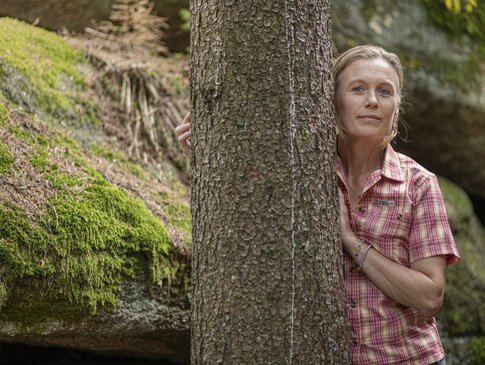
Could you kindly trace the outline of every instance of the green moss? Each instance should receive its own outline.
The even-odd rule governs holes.
[[[468,336],[466,337],[460,337],[456,339],[452,338],[443,338],[443,344],[445,351],[449,356],[450,363],[455,364],[477,365],[481,365],[485,364],[485,336]]]
[[[9,112],[7,108],[3,105],[0,102],[0,124],[3,124],[8,120],[9,116]]]
[[[443,324],[443,328],[448,335],[455,336],[463,336],[478,335],[485,336],[485,318],[482,311],[479,310],[485,302],[485,271],[483,267],[483,257],[485,257],[483,250],[477,243],[472,242],[465,233],[454,235],[461,255],[461,260],[447,269],[447,283],[445,296],[442,309],[438,315],[438,317]]]
[[[0,257],[6,270],[7,284],[11,286],[27,280],[38,283],[38,290],[45,289],[45,283],[49,282],[49,297],[68,301],[74,305],[95,312],[98,306],[109,305],[115,307],[121,281],[127,278],[134,278],[135,273],[141,269],[149,275],[150,282],[157,283],[164,278],[170,278],[173,273],[167,259],[171,240],[166,229],[157,218],[153,216],[142,202],[129,196],[126,192],[106,183],[102,185],[95,183],[85,190],[82,195],[76,196],[70,188],[83,185],[83,181],[59,173],[50,175],[51,183],[60,189],[48,205],[48,210],[44,217],[39,217],[38,226],[32,225],[23,213],[13,207],[2,207],[0,211],[0,220],[5,223],[0,230],[0,236],[3,242],[0,248]]]
[[[30,163],[35,167],[40,170],[42,170],[46,168],[50,165],[48,157],[48,148],[49,142],[47,138],[39,134],[29,131],[19,126],[13,126],[9,129],[15,137],[25,142],[33,148],[33,152],[29,159]]]
[[[3,306],[6,301],[7,297],[7,293],[5,285],[0,280],[0,308],[3,307]]]
[[[439,177],[439,183],[443,196],[447,210],[448,217],[451,225],[455,230],[461,225],[463,221],[469,220],[474,213],[472,204],[466,192],[457,185],[443,177]]]
[[[476,274],[464,260],[463,252],[459,252],[463,255],[461,261],[448,268],[447,273],[447,280],[446,291],[442,309],[437,317],[443,325],[443,329],[448,335],[453,336],[485,335],[485,320],[482,313],[477,309],[483,306],[485,299],[485,284]],[[454,237],[459,241],[460,250],[463,251],[464,241],[462,237]],[[470,244],[469,242],[464,244]]]
[[[478,49],[474,52],[469,53],[465,60],[460,62],[435,55],[428,56],[430,55],[419,56],[420,60],[416,64],[421,69],[428,73],[435,75],[444,83],[456,87],[463,89],[463,91],[468,92],[476,89],[481,86],[478,72],[481,68],[481,64],[485,53],[485,48],[482,49]]]
[[[76,167],[87,166],[85,161],[83,152],[81,151],[77,142],[73,139],[65,135],[60,133],[56,133],[54,139],[54,143],[57,147],[63,148],[64,153],[64,157],[70,161],[73,162]]]
[[[81,157],[82,153],[77,142],[73,139],[63,134],[59,133],[55,135],[55,137],[54,141],[57,146],[66,148],[68,150]]]
[[[135,163],[128,161],[124,163],[123,164],[124,168],[131,173],[139,178],[144,178],[145,174],[145,173],[142,167]]]
[[[148,285],[170,284],[187,291],[190,280],[186,271],[188,263],[177,261],[166,226],[151,213],[143,202],[111,184],[87,162],[76,141],[58,132],[49,131],[42,135],[35,131],[46,128],[25,128],[20,126],[8,127],[12,137],[27,143],[33,149],[27,157],[51,191],[50,198],[32,217],[15,205],[2,202],[0,208],[0,316],[30,325],[48,318],[75,319],[82,315],[95,312],[105,305],[106,309],[116,307],[121,282],[146,274]],[[78,96],[84,86],[82,77],[76,70],[76,65],[82,61],[83,55],[73,50],[59,36],[15,20],[0,18],[0,121],[8,119],[8,111],[3,106],[3,100],[19,109],[35,111],[61,123],[79,120],[92,124],[96,122],[97,108],[93,102],[84,100]],[[119,161],[122,166],[139,177],[143,176],[143,170],[120,152],[103,148],[96,150],[105,158]],[[58,159],[63,157],[77,168],[68,173],[53,163],[52,155]],[[5,155],[0,142],[0,156]]]
[[[58,133],[48,137],[24,131],[20,126],[12,129],[13,135],[28,142],[34,151],[31,161],[55,191],[44,210],[35,217],[27,217],[24,212],[14,206],[0,205],[0,260],[3,269],[1,281],[3,290],[2,303],[6,305],[1,314],[25,323],[33,320],[24,314],[28,312],[44,311],[46,306],[56,304],[55,318],[64,314],[68,317],[81,313],[96,312],[100,306],[115,308],[122,280],[133,279],[140,272],[147,274],[149,283],[157,284],[161,282],[180,282],[177,271],[183,267],[169,262],[171,239],[165,226],[152,214],[141,200],[130,196],[127,192],[112,185],[82,159],[82,155],[76,142]],[[80,168],[76,174],[64,174],[49,159],[52,148],[60,148],[48,138],[59,142],[70,160],[77,157]],[[33,294],[34,302],[25,299],[24,290]],[[37,322],[50,314],[47,310]]]
[[[485,254],[485,248],[483,244],[484,230],[474,215],[470,200],[463,190],[443,177],[439,180],[448,213],[450,223],[461,257],[459,262],[449,267],[447,271],[447,280],[445,297],[442,310],[438,315],[444,330],[448,335],[457,336],[485,335],[485,318],[480,314],[485,312],[485,269],[483,265],[483,258]]]
[[[97,156],[101,157],[111,162],[115,163],[119,163],[122,168],[127,171],[140,178],[144,178],[144,170],[138,165],[130,161],[127,155],[121,151],[115,150],[111,147],[107,145],[100,145],[95,142],[91,143],[89,148],[92,153]]]
[[[10,129],[14,136],[21,140],[22,140],[30,144],[32,142],[33,142],[32,134],[30,133],[25,129],[21,127],[17,126],[12,126]]]
[[[189,247],[192,243],[192,222],[190,208],[185,200],[187,192],[187,188],[179,183],[173,186],[171,192],[159,192],[156,197],[158,202],[163,209],[164,212],[169,223],[175,227],[179,232],[183,234],[183,243]]]
[[[23,274],[28,275],[32,275],[41,271],[42,259],[46,255],[41,255],[44,251],[49,240],[46,232],[35,227],[30,226],[27,219],[22,211],[14,207],[4,206],[0,206],[0,220],[5,223],[1,226],[0,235],[0,240],[3,242],[0,246],[0,258],[2,262],[4,270],[3,275],[4,283],[10,284],[16,277]],[[39,260],[30,260],[31,257],[39,257]]]
[[[0,88],[9,100],[21,106],[27,111],[39,113],[53,122],[57,120],[66,125],[81,125],[97,123],[97,109],[92,102],[86,102],[78,95],[84,86],[84,78],[76,69],[76,65],[81,64],[84,57],[82,53],[71,48],[63,38],[53,33],[47,31],[10,18],[0,18]]]
[[[463,11],[456,13],[448,10],[444,1],[428,0],[420,0],[426,11],[431,24],[444,32],[452,42],[463,45],[463,49],[466,50],[461,60],[453,59],[442,53],[435,54],[417,53],[411,54],[405,50],[396,50],[405,68],[412,71],[419,70],[434,76],[443,83],[450,86],[461,88],[463,92],[478,90],[481,85],[480,73],[485,55],[485,2],[480,2],[471,12]],[[373,0],[364,0],[362,4],[362,13],[369,21],[376,16],[383,17],[399,9],[399,4],[394,0],[377,1]],[[353,47],[356,44],[348,44]]]
[[[96,126],[100,126],[101,124],[100,120],[99,119],[99,108],[97,104],[93,101],[88,99],[81,99],[77,101],[82,108],[83,112],[86,117],[91,123],[92,124]]]
[[[191,235],[191,228],[192,230],[190,208],[185,204],[178,203],[180,204],[175,204],[169,205],[166,211],[170,223],[176,228],[183,231],[189,238]]]
[[[36,149],[35,153],[31,156],[30,161],[31,164],[39,170],[43,170],[49,168],[50,164],[48,157],[49,157],[47,151],[40,149]]]
[[[105,145],[101,145],[95,142],[94,142],[90,144],[89,149],[93,154],[99,157],[101,157],[111,162],[120,161],[124,162],[128,160],[128,158],[122,152],[113,150],[110,146]]]
[[[447,269],[447,284],[443,307],[438,316],[443,325],[444,330],[448,335],[455,336],[485,335],[485,318],[478,309],[485,301],[485,270],[483,264],[483,260],[485,256],[485,248],[483,244],[484,230],[474,215],[472,204],[464,191],[452,182],[440,177],[439,182],[445,202],[452,231],[461,256],[461,260]]]
[[[463,89],[464,92],[469,92],[475,90],[480,87],[480,80],[478,72],[481,68],[482,60],[485,59],[485,48],[483,49],[477,49],[476,52],[470,52],[465,60],[461,61],[453,60],[437,54],[428,55],[423,53],[419,54],[409,54],[403,51],[397,51],[398,54],[405,68],[412,71],[421,70],[428,74],[433,75],[444,84]]]
[[[38,135],[36,136],[37,144],[38,142],[41,146],[46,147],[49,145],[49,141],[48,140],[45,136],[41,135]]]
[[[463,62],[455,62],[434,56],[423,59],[421,63],[425,66],[424,70],[439,75],[442,80],[452,85],[461,87],[463,90],[468,91],[470,86],[479,87],[480,83],[477,77],[485,58],[485,2],[481,1],[477,2],[477,6],[470,11],[461,11],[457,12],[449,11],[443,1],[427,0],[420,0],[425,8],[429,18],[434,25],[444,31],[452,41],[461,42],[464,35],[472,41],[472,48],[468,54],[467,59]]]
[[[0,139],[0,174],[4,173],[9,171],[14,161],[14,160],[12,156],[8,150],[5,144]]]
[[[485,337],[479,337],[474,339],[469,343],[468,347],[468,351],[470,355],[470,365],[481,365],[485,364]]]
[[[4,307],[0,313],[0,317],[15,322],[18,332],[24,332],[35,337],[36,334],[41,335],[45,334],[45,322],[54,319],[63,321],[64,323],[69,322],[74,324],[79,323],[80,318],[86,317],[87,310],[72,304],[67,301],[57,300],[49,296],[39,293],[39,287],[32,287],[31,283],[25,281],[22,286],[18,286],[9,292],[9,302],[15,304]],[[30,298],[33,293],[37,296],[36,301],[26,300],[24,298]],[[47,291],[47,288],[42,289]]]

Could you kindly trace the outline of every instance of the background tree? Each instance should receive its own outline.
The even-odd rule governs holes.
[[[192,0],[191,63],[191,99],[193,111],[192,181],[193,249],[192,364],[346,364],[348,341],[341,243],[339,233],[336,175],[334,171],[335,153],[334,115],[331,71],[331,34],[328,1],[263,0],[258,2],[230,0]]]

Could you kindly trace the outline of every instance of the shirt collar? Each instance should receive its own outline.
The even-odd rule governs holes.
[[[401,167],[400,160],[398,154],[394,150],[391,145],[387,145],[383,163],[381,170],[381,175],[393,180],[401,182],[405,181],[403,173]]]
[[[398,154],[394,150],[389,144],[386,148],[383,164],[381,168],[380,175],[392,180],[403,182],[405,181],[400,162]],[[342,162],[339,156],[337,154],[337,172],[340,177],[343,182],[344,178],[343,166]]]

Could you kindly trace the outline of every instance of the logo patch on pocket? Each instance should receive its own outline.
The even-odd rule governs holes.
[[[395,201],[391,200],[379,200],[378,202],[378,206],[381,207],[392,207],[396,206],[396,205]]]

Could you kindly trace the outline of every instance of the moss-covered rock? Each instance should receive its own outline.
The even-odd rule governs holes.
[[[28,112],[38,114],[46,121],[69,127],[83,127],[90,126],[94,128],[99,122],[95,105],[81,94],[85,84],[81,68],[88,66],[83,61],[83,54],[69,46],[63,38],[53,33],[29,25],[17,20],[8,18],[0,18],[0,90],[7,99],[15,103]]]
[[[9,112],[7,108],[1,104],[0,105],[0,125],[4,123],[8,118],[9,114]]]
[[[96,115],[97,106],[88,96],[84,75],[80,70],[90,68],[81,53],[73,49],[59,36],[12,19],[0,18],[0,325],[0,339],[83,347],[93,349],[105,348],[187,361],[189,262],[187,254],[190,232],[186,186],[175,183],[176,177],[166,180],[128,159],[120,144],[104,135]],[[161,194],[170,197],[168,206],[159,202]],[[177,337],[183,343],[173,343]]]
[[[480,337],[472,340],[468,346],[468,349],[467,349],[470,354],[470,360],[471,358],[470,364],[473,365],[481,365],[485,364],[485,337]]]
[[[446,293],[443,308],[439,315],[440,320],[446,333],[451,336],[485,336],[485,316],[481,313],[485,313],[485,268],[483,264],[485,257],[485,230],[473,213],[472,205],[466,193],[457,186],[444,178],[440,178],[440,184],[443,194],[451,227],[460,252],[461,258],[459,262],[448,269]]]
[[[0,211],[0,219],[3,223],[0,229],[0,259],[2,263],[2,302],[8,307],[0,316],[9,315],[9,307],[18,308],[19,304],[8,300],[10,291],[15,299],[17,290],[23,291],[27,285],[32,298],[31,306],[54,301],[69,304],[69,312],[78,306],[78,312],[87,314],[106,304],[115,309],[122,281],[135,278],[138,272],[146,272],[149,283],[158,285],[162,280],[171,281],[177,274],[168,259],[172,240],[162,222],[150,212],[142,201],[113,185],[83,159],[81,151],[75,141],[60,137],[58,133],[38,134],[34,129],[43,130],[30,120],[29,129],[17,124],[13,116],[0,136],[0,157],[2,172],[8,177],[21,173],[21,165],[16,165],[6,146],[7,142],[23,151],[25,155],[17,154],[18,158],[31,165],[36,173],[35,178],[44,180],[50,197],[34,216],[29,216],[14,202],[3,202]],[[59,146],[56,142],[68,140],[70,148],[56,154]],[[63,158],[76,164],[67,172],[65,163],[58,158]],[[60,305],[54,315],[61,316]],[[23,322],[22,318],[17,318],[18,322]]]
[[[86,27],[92,26],[92,20],[100,21],[108,19],[112,5],[116,3],[116,0],[91,0],[87,3],[83,0],[44,0],[43,6],[39,6],[37,0],[23,0],[20,2],[10,0],[6,1],[0,1],[0,14],[2,14],[21,19],[28,23],[38,22],[41,27],[54,31],[58,31],[64,29],[78,33],[82,33]],[[167,19],[170,28],[164,30],[166,35],[166,40],[172,52],[176,52],[185,51],[188,46],[189,40],[189,31],[181,32],[181,21],[184,21],[179,16],[179,12],[181,8],[189,9],[189,0],[153,0],[154,7],[157,14]]]
[[[6,147],[4,143],[0,141],[0,174],[4,173],[10,170],[11,166],[13,162],[13,158]]]
[[[485,335],[485,267],[483,263],[485,259],[485,230],[474,214],[472,205],[467,195],[459,186],[441,177],[439,180],[446,206],[449,220],[461,257],[459,262],[449,267],[447,271],[447,284],[443,306],[437,317],[442,329],[442,335],[445,348],[449,355],[451,364],[480,364],[483,362],[476,362],[480,355],[480,347],[483,341],[478,340]]]

